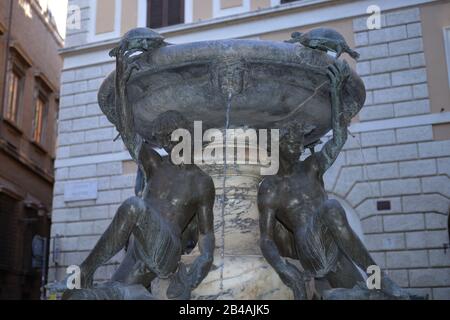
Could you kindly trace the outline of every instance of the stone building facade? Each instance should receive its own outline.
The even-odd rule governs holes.
[[[326,175],[327,190],[345,206],[352,222],[379,265],[387,270],[398,283],[416,293],[429,294],[432,299],[450,299],[450,257],[447,224],[450,199],[450,2],[426,0],[346,1],[315,0],[311,1],[247,0],[187,0],[183,2],[184,16],[178,22],[167,18],[158,31],[173,43],[232,38],[271,40],[287,40],[293,31],[303,31],[319,26],[334,27],[345,36],[350,45],[362,54],[358,63],[352,62],[368,88],[366,105],[350,127],[352,134],[337,162]],[[70,0],[70,4],[80,8],[81,26],[78,30],[69,27],[64,52],[64,69],[61,79],[61,108],[59,116],[59,133],[56,164],[56,183],[54,193],[51,260],[49,274],[52,279],[62,280],[67,266],[81,263],[106,228],[121,202],[132,196],[136,169],[121,141],[112,142],[117,133],[97,106],[97,91],[102,81],[114,68],[114,63],[107,54],[121,35],[131,27],[149,25],[151,1],[135,0]],[[376,3],[381,10],[381,29],[369,30],[367,8]],[[110,277],[121,258],[120,254],[97,272],[96,278],[101,281]]]
[[[63,42],[44,0],[15,1],[0,1],[0,299],[39,299],[41,295],[42,276],[45,280],[48,242],[50,235],[52,201],[53,197],[55,147],[56,143],[56,123],[58,111],[60,74],[62,67],[62,59],[57,51],[63,47]],[[39,245],[33,250],[33,238]]]

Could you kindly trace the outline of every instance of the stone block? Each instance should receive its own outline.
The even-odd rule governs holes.
[[[104,205],[108,204],[121,203],[121,191],[119,190],[113,190],[111,191],[101,191],[98,193],[98,197],[96,203],[98,205]]]
[[[405,86],[403,87],[398,87],[386,89],[374,90],[374,104],[382,104],[405,101],[413,99],[413,92],[411,86]]]
[[[410,61],[411,67],[425,67],[426,65],[425,54],[423,53],[418,53],[416,54],[411,54],[410,57]]]
[[[388,232],[401,231],[406,231],[425,230],[424,214],[403,214],[401,215],[387,215],[383,216],[384,231]]]
[[[379,131],[363,132],[361,135],[361,142],[363,147],[368,147],[386,145],[391,145],[396,143],[395,135],[395,131],[393,130],[385,130],[383,131]]]
[[[97,165],[82,165],[84,166],[71,167],[69,173],[70,180],[71,179],[80,179],[84,178],[95,177],[97,173],[96,166]]]
[[[399,103],[394,104],[394,108],[395,116],[398,117],[409,116],[421,114],[426,114],[430,112],[430,102],[427,98],[426,100],[422,100],[410,101]]]
[[[95,220],[108,219],[109,217],[109,208],[106,204],[106,206],[94,206],[81,208],[81,219],[84,220]]]
[[[421,193],[420,179],[401,179],[397,180],[387,180],[381,181],[381,191],[383,196],[390,196],[401,195],[416,194]]]
[[[392,73],[392,85],[395,86],[399,86],[411,84],[415,84],[422,83],[427,81],[427,76],[426,69],[424,68],[419,68],[421,69],[417,69],[401,71]]]
[[[408,55],[401,55],[403,56],[390,57],[381,59],[373,60],[369,63],[371,63],[371,70],[373,74],[389,72],[406,69],[410,68],[410,63]]]
[[[383,231],[383,224],[382,217],[380,216],[373,216],[360,221],[364,234],[373,234],[382,233]]]
[[[445,174],[449,176],[450,176],[450,157],[445,157],[447,158],[441,158],[437,159],[438,169],[438,173],[441,174]]]
[[[368,165],[366,168],[367,175],[370,180],[378,180],[387,179],[398,178],[399,176],[398,166],[397,163],[387,163],[385,164]]]
[[[436,174],[436,163],[435,159],[426,159],[428,160],[405,161],[399,163],[400,175],[402,177],[412,177],[432,175]]]
[[[363,180],[363,171],[361,167],[344,167],[341,171],[339,178],[334,189],[334,192],[340,195],[345,196],[351,189],[355,184],[357,182]]]
[[[401,26],[389,27],[384,28],[377,30],[372,30],[368,32],[369,40],[370,45],[377,44],[405,39],[408,37],[407,33],[407,29],[405,25],[399,25]]]
[[[363,108],[362,109],[359,114],[359,117],[360,121],[371,121],[376,120],[393,118],[394,116],[394,111],[393,104],[385,104],[383,105],[367,106]]]
[[[430,213],[425,214],[426,228],[428,230],[439,229],[443,229],[447,228],[448,218],[448,214]]]
[[[358,32],[360,33],[355,33],[354,39],[355,41],[355,46],[357,47],[361,46],[365,46],[369,44],[369,40],[368,33],[366,32]]]
[[[404,235],[400,233],[391,233],[387,234],[374,234],[365,236],[366,243],[368,250],[373,251],[380,251],[399,250],[405,248],[405,242]]]
[[[68,208],[64,209],[54,209],[52,212],[52,223],[75,222],[80,220],[80,209],[78,208]]]
[[[404,212],[430,212],[432,211],[440,213],[447,214],[449,208],[448,199],[442,195],[434,194],[425,194],[423,195],[404,196],[402,199],[403,207]]]
[[[423,126],[406,128],[396,129],[397,142],[400,143],[418,142],[423,141],[429,141],[433,140],[433,129],[431,125],[427,126]]]
[[[425,269],[409,270],[409,274],[410,284],[413,287],[433,287],[440,286],[438,287],[450,286],[450,268],[434,268],[432,269]]]
[[[420,37],[422,36],[422,27],[420,22],[416,22],[418,23],[412,23],[407,25],[407,33],[409,38]]]
[[[428,256],[427,251],[423,250],[417,250],[413,251],[405,251],[387,252],[386,254],[387,268],[391,269],[392,268],[411,268],[428,267]]]
[[[406,270],[389,270],[388,275],[395,283],[401,287],[407,287],[409,286],[408,271]]]
[[[92,222],[75,222],[73,223],[67,223],[65,227],[65,231],[63,235],[68,236],[93,235],[93,226]]]
[[[433,295],[433,299],[436,300],[450,300],[450,287],[445,287],[441,288],[434,288],[432,289]]]
[[[401,55],[406,54],[423,52],[423,43],[422,38],[412,38],[414,39],[400,40],[402,41],[393,42],[389,43],[389,55]]]
[[[347,163],[348,165],[352,165],[365,164],[374,163],[378,162],[377,156],[377,152],[376,148],[366,148],[364,149],[358,149],[350,150],[346,151]]]
[[[121,161],[119,161],[115,162],[101,163],[97,165],[97,174],[99,177],[104,176],[121,175],[122,173],[123,166]]]
[[[360,54],[360,61],[362,61],[374,59],[387,57],[389,54],[388,44],[380,44],[378,45],[373,45],[359,48],[358,51]]]
[[[78,144],[82,144],[84,141],[84,132],[74,132],[70,133],[65,133],[59,134],[58,139],[59,146],[64,146]]]
[[[428,84],[419,84],[413,86],[413,95],[414,99],[422,99],[427,98],[429,97]]]
[[[435,231],[426,231],[410,232],[406,233],[406,243],[408,249],[433,249],[435,248],[442,249],[444,244],[448,242],[448,234],[446,230],[437,230]]]
[[[369,90],[385,88],[391,87],[391,78],[389,74],[379,74],[375,75],[363,76],[362,79],[364,83],[367,90]]]
[[[84,118],[76,119],[73,120],[73,130],[76,131],[82,131],[91,129],[95,129],[99,127],[99,118],[96,116],[92,117],[88,117]]]
[[[353,188],[350,192],[347,197],[347,201],[354,207],[356,207],[366,199],[370,197],[379,197],[380,195],[379,184],[378,182],[358,182]]]
[[[74,145],[70,146],[70,157],[78,157],[92,155],[97,154],[98,148],[96,147],[98,147],[96,142],[92,143],[85,143],[77,145]]]
[[[426,193],[438,193],[450,198],[450,178],[447,176],[436,176],[432,177],[426,177],[422,178],[422,184],[423,192]]]
[[[382,162],[388,162],[404,160],[410,160],[417,159],[418,155],[417,146],[416,144],[404,144],[406,145],[387,146],[378,148],[378,159]]]
[[[420,157],[424,158],[435,157],[441,157],[450,156],[450,140],[446,140],[448,141],[439,141],[420,143],[419,146],[419,153]]]
[[[450,250],[445,250],[447,251],[440,249],[436,250],[429,250],[429,254],[430,264],[431,267],[450,267]]]
[[[112,142],[114,133],[113,129],[111,128],[100,128],[102,129],[98,129],[85,131],[85,141],[88,142],[92,142],[103,141],[108,140]]]
[[[357,73],[361,76],[368,75],[372,72],[371,71],[370,61],[365,61],[367,62],[358,62],[356,68]]]
[[[386,15],[386,22],[387,26],[399,25],[404,24],[420,21],[420,10],[417,6],[413,8],[399,11],[391,12]]]

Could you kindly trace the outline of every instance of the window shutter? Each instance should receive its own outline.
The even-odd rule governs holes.
[[[184,0],[168,0],[168,25],[173,25],[177,24],[185,22],[184,21]]]
[[[179,24],[184,22],[184,0],[147,0],[148,10],[147,14],[148,18],[148,23],[147,23],[150,28],[159,28],[167,26]]]
[[[148,14],[149,24],[150,28],[159,28],[163,26],[163,1],[165,0],[151,0],[149,1],[148,2]]]

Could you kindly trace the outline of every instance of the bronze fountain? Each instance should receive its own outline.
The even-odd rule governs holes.
[[[334,162],[346,141],[349,122],[362,108],[366,99],[364,83],[340,56],[344,50],[358,57],[348,46],[335,30],[319,29],[303,36],[296,33],[286,42],[239,40],[208,41],[175,45],[166,42],[163,37],[150,29],[138,28],[127,33],[111,53],[116,59],[116,69],[102,84],[98,97],[101,109],[117,129],[132,158],[139,166],[135,196],[122,204],[110,225],[81,267],[82,288],[78,290],[65,290],[64,299],[379,299],[411,299],[410,295],[394,283],[383,272],[380,289],[368,290],[360,272],[375,263],[362,242],[349,226],[344,209],[337,201],[329,200],[324,188],[323,175]],[[173,163],[170,158],[161,156],[155,148],[164,149],[169,155],[178,142],[171,139],[172,132],[180,128],[193,133],[193,121],[202,121],[203,131],[214,128],[225,130],[233,128],[280,129],[279,168],[277,175],[262,177],[256,170],[261,164],[238,164],[230,163],[214,164]],[[110,282],[93,287],[92,281],[95,270],[122,249],[126,249],[126,256]],[[316,150],[316,144],[332,129],[334,137],[320,150]],[[327,282],[328,290],[314,290],[314,283]],[[302,158],[304,149],[309,149],[311,155]],[[334,58],[326,51],[339,51]],[[244,142],[237,149],[249,147]]]

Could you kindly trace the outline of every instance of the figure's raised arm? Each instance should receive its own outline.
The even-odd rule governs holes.
[[[135,161],[137,160],[143,140],[141,136],[135,132],[134,118],[132,109],[128,102],[127,91],[127,84],[133,71],[139,69],[138,58],[140,53],[148,52],[166,45],[162,36],[148,28],[135,28],[125,34],[117,47],[110,51],[109,55],[116,58],[116,85],[115,92],[116,96],[115,105],[118,122],[116,126],[121,136],[124,143]]]
[[[316,154],[319,164],[320,169],[323,173],[331,167],[337,158],[347,140],[348,134],[348,123],[344,116],[343,103],[343,99],[342,95],[345,84],[350,74],[350,68],[347,62],[336,60],[336,62],[328,67],[327,73],[331,83],[330,91],[331,97],[331,106],[333,138],[327,142],[321,151]]]
[[[118,122],[116,126],[124,143],[133,159],[137,161],[142,142],[140,136],[135,133],[134,126],[134,121],[132,109],[128,102],[126,87],[130,73],[131,75],[127,61],[128,42],[126,38],[122,39],[117,48],[111,51],[110,55],[116,57],[115,97],[115,107],[118,118]]]

